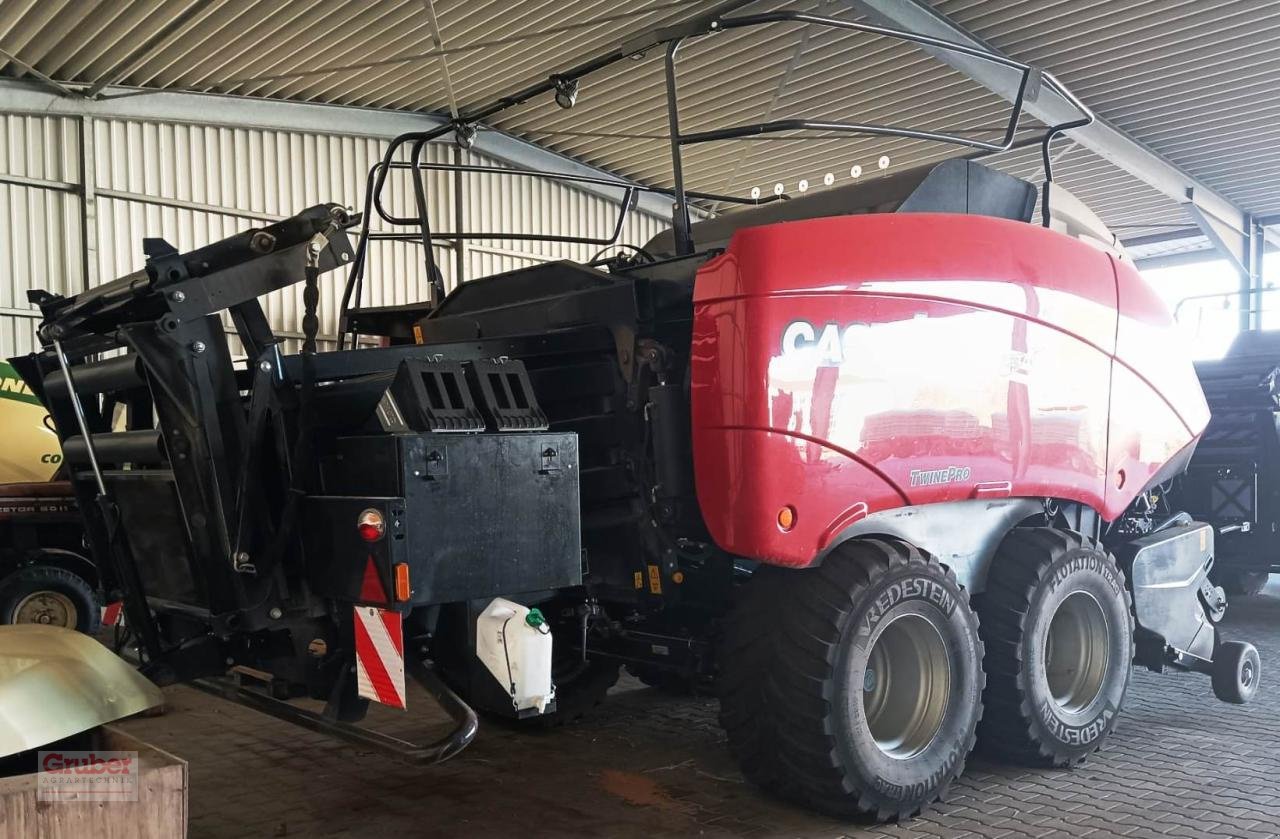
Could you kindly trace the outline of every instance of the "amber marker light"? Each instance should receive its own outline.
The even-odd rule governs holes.
[[[404,602],[409,600],[411,595],[411,591],[409,571],[409,567],[407,563],[397,563],[394,568],[395,595],[397,601]]]
[[[779,511],[777,517],[777,523],[780,529],[784,532],[790,531],[794,526],[796,519],[796,511],[792,506],[788,505],[782,507]]]

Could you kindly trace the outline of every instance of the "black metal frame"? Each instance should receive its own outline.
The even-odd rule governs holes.
[[[42,351],[12,361],[48,409],[63,445],[73,489],[106,589],[122,596],[141,671],[160,684],[194,680],[198,688],[278,718],[419,765],[437,764],[459,753],[477,735],[477,714],[427,665],[425,643],[410,639],[406,671],[454,720],[453,730],[430,743],[413,743],[353,724],[369,703],[357,695],[351,621],[341,605],[354,602],[354,591],[315,586],[311,572],[336,580],[324,553],[305,544],[303,515],[292,511],[303,496],[317,500],[318,451],[302,441],[313,433],[317,411],[307,390],[348,377],[316,363],[314,302],[307,304],[303,353],[285,358],[262,310],[261,297],[294,284],[304,284],[304,301],[320,275],[349,261],[353,248],[345,230],[357,222],[337,205],[319,205],[282,221],[182,254],[161,240],[147,240],[145,269],[70,298],[31,292],[42,311]],[[565,585],[581,582],[577,518],[559,521],[555,531],[573,534]],[[506,388],[517,375],[527,411],[537,408],[522,363],[508,360],[501,371]],[[243,371],[233,364],[220,312],[228,311],[248,358]],[[524,436],[528,464],[541,452],[544,470],[559,471],[559,454],[542,451],[542,437]],[[537,494],[559,509],[578,493],[575,473],[556,493]],[[288,696],[324,697],[329,699],[322,714],[286,701]],[[321,640],[323,652],[299,656],[288,638]],[[341,360],[367,353],[396,369],[396,361],[376,351],[330,354]],[[113,428],[113,407],[129,408],[127,429]],[[341,499],[360,506],[388,501],[382,491],[365,498]],[[262,684],[228,681],[223,677],[232,661],[237,679],[246,675]],[[402,598],[385,604],[408,615],[416,605]],[[284,673],[262,669],[262,661],[287,661]],[[467,441],[504,445],[497,436],[468,436]],[[513,408],[503,421],[527,429]],[[120,349],[127,354],[104,359],[96,355]],[[360,542],[361,554],[376,551]]]
[[[369,240],[414,240],[423,243],[425,269],[431,284],[431,305],[438,305],[444,292],[433,250],[433,239],[507,239],[521,241],[557,241],[608,246],[616,243],[638,193],[647,192],[670,196],[677,254],[693,255],[689,199],[751,204],[777,200],[781,197],[745,198],[685,190],[682,148],[689,145],[795,131],[816,131],[906,138],[960,145],[989,155],[1013,149],[1025,102],[1037,98],[1044,87],[1052,90],[1080,113],[1079,119],[1049,127],[1040,140],[1046,182],[1052,182],[1051,141],[1064,132],[1091,124],[1095,118],[1089,108],[1047,71],[984,49],[892,28],[793,11],[778,11],[730,17],[723,16],[746,3],[729,1],[708,15],[683,25],[644,33],[609,51],[427,131],[402,134],[391,141],[381,161],[372,168],[367,179],[363,226],[341,303],[339,346],[354,345],[357,338],[347,315],[361,295]],[[1001,139],[993,142],[959,134],[888,125],[796,119],[780,120],[681,134],[676,56],[684,41],[723,32],[782,23],[799,23],[887,37],[984,60],[1020,73],[1019,85]],[[420,159],[426,144],[453,132],[462,147],[470,147],[478,122],[611,65],[665,45],[666,93],[674,187],[669,189],[645,186],[613,178],[461,164],[424,164]],[[621,213],[609,238],[482,231],[432,232],[422,171],[475,172],[534,177],[622,189]],[[384,209],[381,197],[388,173],[396,168],[412,171],[417,215],[413,218],[394,216]],[[373,212],[392,226],[418,225],[418,233],[372,233],[370,226]],[[412,143],[409,162],[394,160],[407,143]],[[1043,225],[1049,226],[1047,190],[1042,205]]]
[[[1280,287],[1269,286],[1258,289],[1205,293],[1185,296],[1178,301],[1172,312],[1175,321],[1179,320],[1180,313],[1184,305],[1192,301],[1201,300],[1223,299],[1253,297],[1260,297],[1266,293],[1280,292]],[[1241,304],[1240,311],[1249,314],[1261,314],[1264,310],[1259,303],[1246,307]]]
[[[430,304],[435,305],[443,298],[443,288],[432,248],[436,238],[454,241],[470,239],[503,239],[517,241],[553,241],[574,244],[609,246],[617,243],[639,194],[646,193],[677,197],[677,190],[632,183],[615,178],[471,164],[425,163],[419,158],[427,142],[420,139],[413,144],[410,161],[388,161],[386,157],[371,168],[367,181],[365,213],[374,213],[391,226],[418,226],[418,233],[372,232],[367,220],[362,231],[348,283],[344,291],[340,319],[343,347],[347,334],[351,335],[353,347],[357,336],[347,330],[351,299],[361,296],[368,241],[413,241],[423,243],[425,268],[432,281]],[[421,172],[439,171],[457,174],[472,173],[538,178],[561,182],[621,189],[619,214],[610,234],[604,237],[521,233],[502,231],[432,231]],[[382,191],[389,170],[408,170],[412,172],[417,215],[413,218],[393,215],[382,203]],[[698,200],[757,205],[783,200],[786,196],[768,196],[759,199],[696,191],[685,194]],[[387,156],[391,156],[411,135],[403,135],[393,140]]]
[[[301,281],[314,253],[318,270],[329,270],[347,261],[352,249],[344,228],[354,223],[339,206],[323,205],[272,225],[182,255],[161,240],[147,240],[147,268],[69,299],[33,292],[45,318],[39,334],[46,351],[13,362],[47,407],[61,436],[73,489],[106,587],[122,591],[129,626],[137,632],[148,661],[167,668],[178,650],[164,648],[150,610],[134,547],[110,485],[155,486],[170,484],[189,517],[192,580],[209,608],[181,608],[222,632],[264,621],[253,607],[275,582],[265,561],[277,524],[261,501],[254,457],[274,445],[287,469],[292,456],[276,422],[274,439],[268,434],[268,415],[280,415],[297,379],[285,379],[278,344],[260,304],[261,296]],[[232,408],[247,383],[233,368],[219,312],[228,309],[248,357],[253,394],[246,414]],[[113,434],[111,409],[125,395],[130,430]],[[91,360],[98,353],[126,349],[133,364]],[[260,576],[235,566],[241,556],[254,555]],[[157,457],[144,468],[136,468],[145,452]]]

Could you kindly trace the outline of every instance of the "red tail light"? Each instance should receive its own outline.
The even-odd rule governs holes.
[[[385,534],[385,521],[383,516],[379,511],[372,509],[367,509],[360,514],[357,525],[360,536],[364,541],[372,543],[381,540]]]

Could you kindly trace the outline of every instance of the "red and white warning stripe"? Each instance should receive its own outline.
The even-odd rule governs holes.
[[[123,601],[115,601],[101,607],[101,624],[105,627],[113,627],[123,623]]]
[[[405,671],[401,616],[398,612],[366,606],[354,606],[354,619],[358,691],[358,695],[395,708],[405,709]]]

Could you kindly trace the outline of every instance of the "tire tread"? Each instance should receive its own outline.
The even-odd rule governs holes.
[[[46,586],[75,596],[75,607],[84,613],[77,630],[89,635],[95,635],[101,627],[100,599],[90,583],[78,574],[54,565],[37,564],[20,568],[0,580],[0,606],[7,610],[16,604],[9,601],[16,599],[9,593],[26,585],[35,586]],[[6,623],[9,615],[5,614],[0,623]]]
[[[978,729],[979,749],[1019,762],[1035,765],[1067,766],[1082,762],[1087,755],[1077,757],[1038,736],[1032,721],[1035,711],[1025,683],[1021,638],[1027,626],[1035,591],[1051,567],[1066,553],[1080,549],[1097,550],[1104,556],[1123,583],[1124,575],[1112,556],[1095,541],[1075,532],[1054,528],[1016,528],[1003,541],[991,566],[985,591],[975,599],[981,618],[980,628],[987,654],[984,663],[988,678],[984,699],[985,716]],[[1127,609],[1131,639],[1133,634],[1132,609]],[[1089,753],[1097,750],[1103,737]]]
[[[837,660],[843,629],[850,617],[857,593],[897,568],[916,565],[955,584],[955,574],[935,559],[899,540],[871,538],[843,544],[818,568],[794,572],[762,568],[727,624],[720,690],[720,721],[727,733],[730,749],[749,781],[787,798],[839,817],[873,815],[880,821],[910,818],[944,794],[965,765],[962,759],[929,799],[900,809],[887,809],[882,798],[855,787],[840,762],[832,719],[835,685],[831,676]],[[963,589],[955,586],[972,621],[977,622]],[[973,748],[976,736],[972,730],[964,747],[965,755]],[[978,694],[985,684],[978,669]],[[767,612],[774,622],[758,619]],[[981,657],[981,638],[975,639]]]

